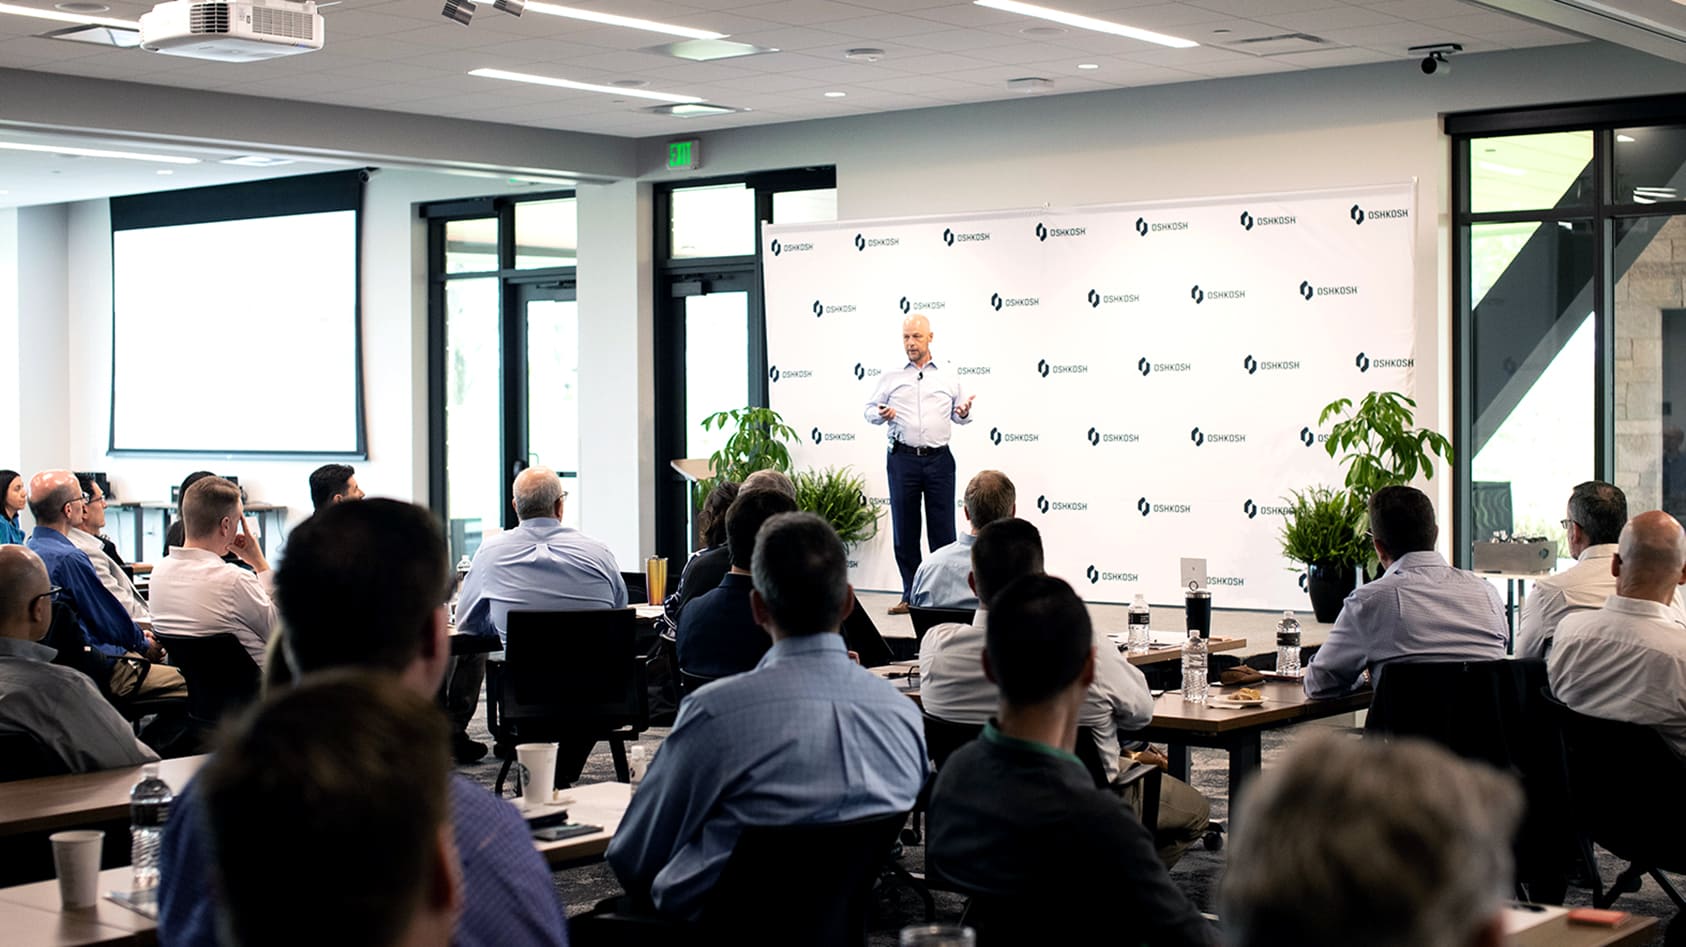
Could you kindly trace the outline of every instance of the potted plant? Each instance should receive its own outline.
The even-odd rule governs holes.
[[[1315,485],[1304,491],[1290,491],[1287,513],[1279,536],[1284,556],[1306,566],[1307,586],[1316,620],[1330,624],[1338,617],[1344,598],[1355,588],[1358,566],[1369,558],[1366,506],[1349,491]]]
[[[816,514],[829,522],[846,545],[853,545],[870,539],[877,534],[883,511],[868,500],[864,494],[865,480],[850,467],[800,471],[794,477],[798,509]]]
[[[796,431],[786,424],[779,413],[769,408],[750,406],[711,414],[701,421],[703,429],[732,430],[725,443],[709,457],[713,477],[699,483],[693,499],[698,505],[720,481],[740,482],[751,473],[766,468],[788,473],[791,463],[787,443],[795,443],[799,439]]]
[[[1382,487],[1409,484],[1420,471],[1425,479],[1432,479],[1434,470],[1431,459],[1435,455],[1449,463],[1452,457],[1452,445],[1443,435],[1425,428],[1413,428],[1415,400],[1396,392],[1370,392],[1355,408],[1351,399],[1341,398],[1325,406],[1319,417],[1320,426],[1339,414],[1347,416],[1332,426],[1325,446],[1328,453],[1346,467],[1345,485],[1362,507],[1366,507],[1371,496]]]

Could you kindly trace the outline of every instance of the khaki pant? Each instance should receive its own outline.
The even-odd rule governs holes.
[[[1202,841],[1210,821],[1210,808],[1208,800],[1192,786],[1167,774],[1162,773],[1155,839],[1158,854],[1168,868],[1174,865],[1189,848]],[[1124,795],[1125,802],[1140,816],[1142,787],[1139,781],[1128,788]]]
[[[114,662],[109,682],[110,693],[115,697],[125,699],[156,699],[185,698],[188,692],[184,679],[179,670],[168,665],[153,663],[148,669],[144,657],[134,652],[129,652]],[[140,671],[146,669],[143,678]]]

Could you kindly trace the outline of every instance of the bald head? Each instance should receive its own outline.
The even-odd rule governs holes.
[[[922,368],[930,359],[930,348],[934,335],[928,317],[919,313],[913,313],[905,319],[902,326],[902,339],[909,361]]]
[[[513,489],[513,504],[519,520],[544,517],[561,518],[563,493],[559,476],[554,470],[540,465],[524,469],[515,479]]]
[[[1618,550],[1612,569],[1618,580],[1618,593],[1626,597],[1649,599],[1666,604],[1671,601],[1675,587],[1686,581],[1686,532],[1673,516],[1663,511],[1650,511],[1634,517],[1623,529],[1620,535]]]
[[[46,526],[63,532],[70,526],[80,525],[82,512],[80,483],[75,474],[68,470],[48,470],[37,473],[31,480],[29,491],[29,504],[31,513],[38,525]],[[67,510],[74,503],[75,510]]]
[[[753,472],[747,476],[740,486],[740,493],[755,490],[769,490],[783,495],[793,500],[796,498],[796,489],[790,478],[783,473],[772,469],[764,469]]]
[[[44,596],[51,588],[47,572],[41,559],[32,551],[21,545],[0,545],[0,636],[35,641],[45,636],[51,620],[51,601]]]

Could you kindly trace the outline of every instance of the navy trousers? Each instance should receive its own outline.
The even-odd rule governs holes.
[[[895,556],[902,581],[902,599],[907,601],[915,573],[921,561],[920,509],[923,499],[929,547],[934,550],[955,541],[955,463],[951,451],[943,450],[925,456],[893,452],[887,454],[887,470]]]

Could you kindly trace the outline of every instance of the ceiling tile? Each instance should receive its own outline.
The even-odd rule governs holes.
[[[735,12],[742,15],[790,25],[803,26],[857,18],[862,15],[862,9],[845,3],[836,3],[829,0],[778,0],[774,2],[736,8]]]

